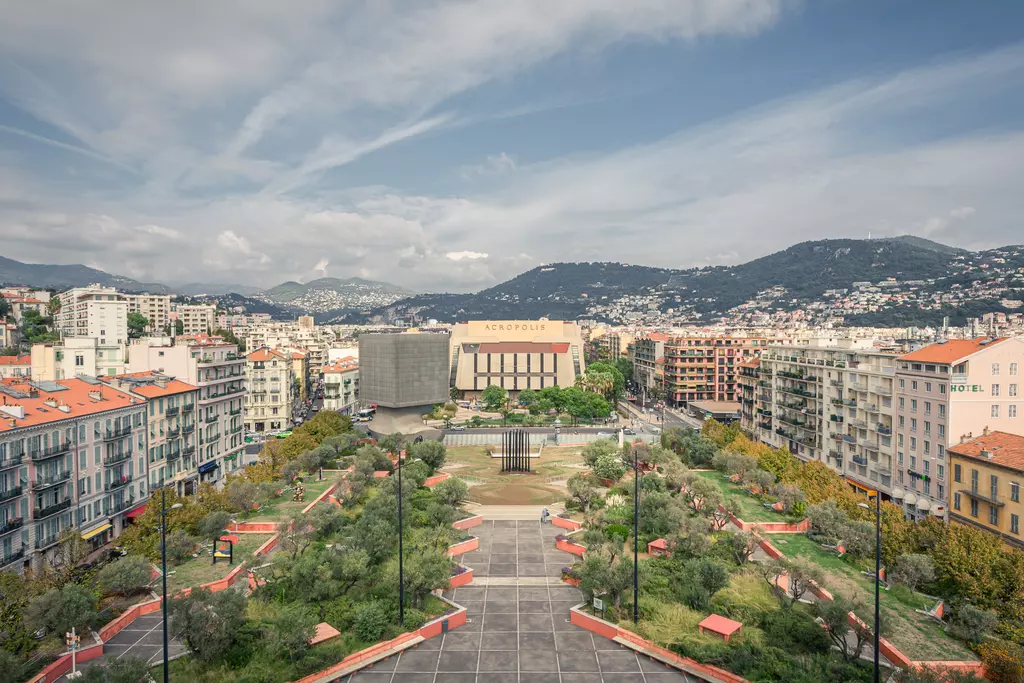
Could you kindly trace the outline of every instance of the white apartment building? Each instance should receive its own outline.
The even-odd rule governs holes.
[[[357,358],[347,357],[330,363],[324,367],[324,400],[323,409],[352,415],[358,405],[359,391],[359,364]]]
[[[128,304],[124,296],[112,288],[91,286],[69,290],[56,295],[61,307],[54,317],[55,330],[64,338],[75,337],[95,338],[99,346],[105,347],[128,344],[127,322]]]
[[[145,338],[134,341],[130,349],[129,371],[133,373],[151,371],[176,378],[198,388],[196,419],[198,437],[196,441],[196,462],[200,481],[221,485],[227,475],[240,469],[242,465],[240,455],[244,449],[243,422],[245,387],[245,358],[239,355],[236,344],[224,342],[222,338],[203,336],[178,337],[174,346],[165,338]]]
[[[953,340],[932,344],[899,358],[895,376],[896,426],[896,475],[893,499],[903,502],[906,514],[915,520],[930,514],[945,518],[948,512],[949,477],[946,449],[960,442],[962,436],[977,437],[987,430],[1024,434],[1024,341],[1020,338],[979,338],[965,340]]]
[[[140,313],[148,320],[149,324],[147,328],[148,332],[163,332],[169,323],[169,315],[171,310],[170,295],[134,294],[127,294],[123,296],[128,304],[128,312]]]
[[[93,337],[66,337],[59,343],[49,343],[33,344],[31,351],[31,370],[32,378],[37,381],[52,381],[82,376],[99,377],[116,375],[124,372],[125,368],[127,347],[123,344],[100,345],[99,340]]]
[[[310,317],[300,322],[276,322],[256,324],[235,331],[239,338],[244,340],[247,349],[292,347],[309,352],[308,367],[310,381],[318,379],[323,372],[323,368],[329,361],[329,350],[335,342],[335,333],[330,328],[313,326]]]
[[[182,334],[190,336],[195,335],[211,334],[214,330],[216,309],[215,305],[198,304],[194,305],[188,304],[176,304],[173,311],[175,320],[182,322],[183,326]]]
[[[259,348],[247,355],[245,363],[246,379],[248,389],[245,399],[245,427],[252,432],[271,432],[289,429],[292,424],[292,409],[295,398],[295,378],[292,352],[279,349]]]

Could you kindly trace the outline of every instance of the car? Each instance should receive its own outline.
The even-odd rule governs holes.
[[[623,430],[624,435],[635,435],[636,433],[634,429],[628,427]]]
[[[610,436],[610,434],[606,432],[602,431],[596,432],[596,436],[601,437],[606,437]]]
[[[464,425],[455,425],[450,428],[450,431],[464,431],[466,430],[466,426]]]

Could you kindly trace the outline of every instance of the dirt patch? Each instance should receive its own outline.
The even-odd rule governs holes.
[[[551,504],[564,500],[565,492],[552,486],[527,483],[520,483],[486,484],[479,486],[474,486],[472,490],[473,501],[482,505],[532,505]]]

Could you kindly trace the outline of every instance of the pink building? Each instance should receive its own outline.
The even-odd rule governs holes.
[[[948,510],[949,478],[946,450],[950,445],[959,443],[962,435],[980,435],[985,428],[1019,434],[1024,432],[1024,401],[1020,388],[1022,380],[1020,369],[1024,362],[1024,340],[1017,338],[981,338],[969,340],[951,340],[930,345],[901,357],[897,363],[895,389],[896,474],[892,496],[895,502],[903,502],[908,517],[919,519],[930,514],[945,518]]]

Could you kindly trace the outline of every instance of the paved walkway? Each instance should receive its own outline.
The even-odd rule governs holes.
[[[162,662],[163,653],[162,617],[160,612],[139,617],[109,640],[104,643],[104,656],[79,665],[79,669],[87,669],[95,662],[126,657],[134,657],[142,659],[152,666]],[[184,645],[170,632],[169,657],[176,657],[185,651]],[[62,683],[68,680],[65,676],[57,680]]]
[[[480,539],[480,550],[461,556],[464,563],[474,568],[474,583],[445,595],[468,609],[468,624],[346,678],[346,683],[697,683],[695,679],[569,623],[569,609],[582,601],[579,590],[559,582],[560,569],[575,558],[554,549],[554,536],[565,531],[539,521],[539,509],[536,520],[487,520],[470,531]],[[489,585],[492,580],[513,585]],[[478,581],[488,581],[488,585],[478,585]]]

